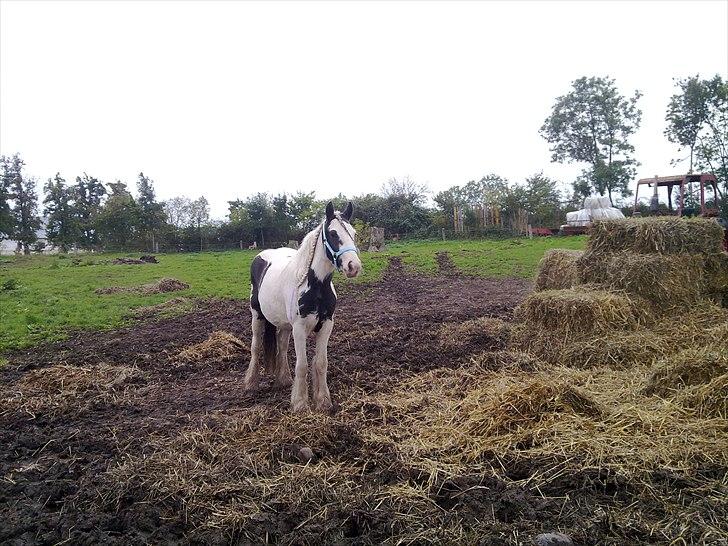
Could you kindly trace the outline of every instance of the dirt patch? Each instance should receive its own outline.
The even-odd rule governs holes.
[[[189,288],[189,284],[172,278],[164,278],[156,282],[150,283],[135,287],[112,287],[100,288],[95,290],[95,294],[104,294],[125,293],[144,294],[144,295],[170,292],[184,290]]]
[[[449,253],[444,251],[442,252],[436,252],[436,259],[438,266],[438,270],[440,275],[451,276],[456,276],[461,275],[459,271],[456,267]]]

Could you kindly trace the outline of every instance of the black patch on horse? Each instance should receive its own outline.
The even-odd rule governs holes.
[[[300,317],[305,317],[317,312],[318,321],[314,329],[315,333],[319,331],[324,321],[332,319],[335,309],[336,303],[336,299],[331,282],[333,273],[327,275],[325,279],[321,280],[317,278],[313,270],[309,269],[307,277],[308,283],[308,287],[306,291],[302,293],[298,301]]]
[[[259,290],[264,277],[271,264],[259,255],[254,258],[254,259],[251,265],[251,283],[252,287],[250,303],[251,308],[258,312],[258,320],[266,320],[262,313],[259,302]]]

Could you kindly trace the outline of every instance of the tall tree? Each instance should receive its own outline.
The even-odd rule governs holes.
[[[89,250],[99,248],[100,242],[96,225],[106,191],[103,185],[99,180],[84,173],[82,177],[76,177],[76,183],[73,188],[74,207],[74,211],[79,232],[78,244],[81,248]]]
[[[673,160],[673,164],[689,159],[689,173],[693,172],[695,148],[698,142],[698,136],[705,127],[709,112],[709,97],[707,87],[698,75],[680,80],[676,80],[675,84],[680,91],[672,96],[668,105],[666,116],[667,127],[664,132],[669,141],[680,146],[679,152],[684,148],[688,148],[689,154],[686,158]]]
[[[209,204],[207,200],[203,195],[190,203],[190,216],[198,232],[200,244],[200,251],[203,251],[203,237],[202,226],[206,224],[209,220]]]
[[[12,221],[12,227],[9,235],[18,242],[18,249],[22,249],[24,254],[30,254],[32,244],[38,240],[37,232],[41,225],[41,221],[38,215],[38,198],[36,190],[36,179],[24,176],[22,171],[25,164],[17,153],[10,158],[3,158],[2,175],[8,196],[12,201],[12,208],[10,208],[10,217]]]
[[[14,219],[11,210],[10,202],[11,198],[10,189],[10,184],[13,177],[13,158],[2,156],[0,159],[0,241],[8,238],[12,235],[14,224]]]
[[[57,173],[54,178],[48,180],[45,186],[44,213],[46,217],[46,235],[49,242],[60,248],[62,252],[66,252],[80,239],[80,232],[73,202],[73,191],[66,186],[66,181]]]
[[[620,94],[613,79],[606,77],[583,77],[574,81],[570,92],[556,99],[551,114],[545,121],[539,132],[551,144],[552,162],[576,162],[589,164],[581,176],[580,186],[602,195],[607,194],[613,203],[615,193],[625,197],[631,194],[629,183],[636,173],[633,146],[629,139],[639,127],[641,119],[641,110],[636,106],[641,94],[638,90],[630,97],[625,97]]]
[[[138,205],[124,183],[119,181],[107,184],[110,190],[108,198],[99,212],[95,222],[100,240],[106,248],[115,249],[126,249],[132,246],[138,235],[140,222]]]
[[[139,215],[141,234],[145,241],[151,242],[151,250],[155,251],[155,237],[159,232],[163,226],[166,220],[166,216],[163,205],[157,202],[153,185],[153,181],[140,172],[138,177],[137,186],[138,194],[137,203],[139,211]]]

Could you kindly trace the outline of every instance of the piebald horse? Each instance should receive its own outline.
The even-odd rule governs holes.
[[[274,374],[276,386],[287,387],[292,384],[291,405],[294,413],[308,410],[308,366],[306,350],[307,337],[315,332],[316,344],[312,370],[313,399],[317,411],[328,412],[333,408],[327,381],[327,346],[333,327],[333,318],[337,297],[331,280],[337,269],[351,279],[360,274],[362,266],[355,243],[355,231],[350,224],[353,208],[350,202],[342,213],[336,213],[330,201],[326,207],[326,219],[315,229],[306,235],[298,250],[286,248],[264,250],[256,256],[251,265],[251,291],[250,304],[252,319],[251,359],[245,378],[245,389],[252,390],[258,387],[260,376],[260,352],[268,372]],[[296,356],[295,379],[292,379],[287,359],[287,354],[291,332],[293,336]]]

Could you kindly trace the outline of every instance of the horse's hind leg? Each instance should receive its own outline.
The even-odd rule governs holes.
[[[265,319],[255,309],[251,309],[252,317],[252,321],[251,325],[252,333],[250,349],[251,357],[244,381],[244,388],[247,390],[254,390],[258,388],[260,377],[260,358],[263,346],[263,338],[265,326]]]
[[[312,368],[312,386],[314,390],[313,396],[316,410],[326,413],[330,413],[333,407],[327,382],[327,369],[328,365],[327,350],[328,343],[333,327],[333,320],[327,320],[322,323],[321,328],[316,336],[316,346],[314,360]]]
[[[293,381],[288,362],[288,350],[291,333],[291,329],[279,328],[276,334],[277,348],[276,358],[275,385],[281,387],[288,387],[292,385]]]

